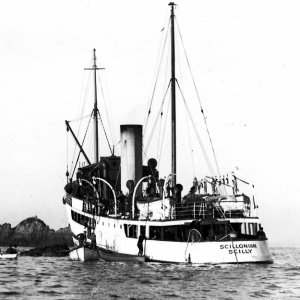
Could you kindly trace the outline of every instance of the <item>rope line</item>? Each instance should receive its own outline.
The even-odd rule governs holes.
[[[114,135],[112,129],[110,117],[110,113],[109,115],[108,110],[106,100],[103,89],[100,76],[98,71],[97,74],[97,75],[99,83],[100,83],[100,87],[103,99],[105,111],[107,119],[108,126],[113,143],[114,144],[115,144],[115,140]],[[103,127],[104,129],[104,124]]]
[[[89,117],[90,117],[90,114],[80,117],[77,118],[72,120],[68,121],[69,123],[74,122],[80,121]]]
[[[193,177],[195,177],[195,168],[193,152],[191,140],[190,130],[188,120],[187,112],[185,109],[186,128],[187,126],[188,139],[190,152],[192,163]]]
[[[158,137],[158,141],[157,148],[156,157],[158,157],[159,150],[160,140],[161,131],[162,123],[163,111],[161,111],[160,116],[161,116],[159,122],[159,128]]]
[[[146,116],[145,117],[146,120],[144,122],[144,134],[142,135],[145,135],[147,128],[148,121],[149,119],[149,114],[150,116],[153,101],[158,79],[160,73],[161,65],[163,57],[165,47],[167,38],[169,34],[170,18],[169,20],[168,27],[166,33],[167,31],[165,38],[162,50],[162,55],[161,55],[159,64],[155,81],[154,87],[152,93],[152,95],[150,99],[150,103],[148,111]]]
[[[104,133],[108,144],[109,148],[111,152],[112,155],[113,153],[108,137],[103,123],[103,121],[99,110],[96,112],[98,112],[99,118],[101,122]]]
[[[160,115],[160,113],[162,110],[162,108],[164,104],[165,99],[171,83],[171,81],[169,81],[169,83],[165,93],[159,110],[152,129],[147,143],[145,149],[146,154],[148,151],[149,145],[150,147],[150,142],[153,136],[155,127],[157,123],[158,119]]]
[[[185,106],[189,116],[195,132],[197,138],[201,148],[207,164],[210,171],[212,175],[213,176],[214,176],[214,172],[211,164],[204,146],[202,141],[199,135],[195,124],[189,109],[186,102],[185,98],[179,85],[177,80],[176,79],[177,84],[183,100]]]
[[[86,106],[87,93],[90,88],[91,80],[91,72],[89,72],[88,75],[87,83],[86,88],[84,94],[82,107],[80,116],[82,117],[84,112],[85,104]],[[72,160],[70,169],[72,170],[73,169],[73,165],[77,148],[77,144],[74,148]],[[77,133],[76,135],[78,138],[79,134],[80,130],[81,130],[81,126],[82,122],[79,122],[77,129]],[[71,179],[73,177],[72,175]],[[75,167],[74,168],[75,170]]]
[[[161,154],[162,156],[163,143],[165,135],[167,123],[168,119],[169,111],[171,101],[171,97],[170,95],[169,100],[167,106],[167,110],[165,119],[165,123],[164,126],[162,139],[160,145],[160,152],[158,158],[158,168],[160,164]]]
[[[218,174],[220,176],[221,173],[220,170],[216,155],[212,140],[210,133],[208,128],[207,119],[205,116],[202,104],[200,98],[199,94],[195,81],[190,65],[185,47],[184,46],[183,40],[176,17],[175,17],[177,29],[178,29],[179,34],[182,44],[185,56],[190,73],[193,83],[197,97],[198,100],[205,125],[206,129],[210,142],[211,145],[214,158]]]
[[[81,147],[83,147],[88,130],[93,114],[94,113],[92,113],[89,120],[87,128],[85,132],[85,134],[82,142]],[[76,162],[73,169],[71,178],[73,178],[76,168],[76,167],[78,163],[81,152],[79,148],[79,152],[77,157]]]

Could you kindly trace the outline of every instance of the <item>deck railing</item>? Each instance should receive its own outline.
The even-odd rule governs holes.
[[[244,211],[242,210],[234,210],[224,211],[222,207],[218,204],[210,206],[206,203],[205,202],[201,203],[181,204],[176,204],[174,208],[173,214],[173,218],[176,219],[194,219],[217,218],[232,218],[245,217],[244,215]]]

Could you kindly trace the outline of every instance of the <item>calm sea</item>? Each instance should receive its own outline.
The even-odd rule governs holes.
[[[125,263],[91,262],[85,263],[69,261],[67,257],[63,258],[43,258],[20,257],[15,261],[0,261],[0,299],[7,299],[151,299],[252,299],[256,298],[269,299],[300,299],[300,248],[281,248],[271,248],[275,264],[265,265],[246,264],[242,265],[201,266],[147,263],[143,265],[131,263]]]

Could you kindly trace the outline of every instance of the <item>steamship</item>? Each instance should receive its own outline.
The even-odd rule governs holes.
[[[169,174],[160,174],[157,160],[153,158],[143,160],[144,146],[143,125],[125,124],[120,126],[120,155],[115,155],[114,149],[108,156],[99,156],[98,123],[101,118],[101,114],[98,108],[97,91],[97,75],[96,55],[94,50],[92,71],[94,76],[94,104],[91,116],[94,124],[93,138],[95,143],[94,162],[91,161],[84,149],[84,139],[80,140],[75,134],[70,121],[65,121],[67,130],[73,137],[78,150],[78,156],[73,172],[67,171],[67,182],[63,201],[75,244],[79,245],[79,236],[85,235],[87,244],[93,234],[96,238],[96,246],[100,253],[109,253],[116,256],[125,255],[135,257],[139,255],[149,261],[179,263],[206,264],[237,263],[271,263],[272,260],[268,245],[268,240],[257,215],[257,204],[252,190],[254,186],[236,171],[223,176],[219,172],[211,170],[208,176],[202,176],[202,180],[192,177],[189,192],[184,193],[184,187],[177,181],[180,173],[177,169],[176,140],[176,91],[178,87],[175,70],[175,26],[174,3],[170,3],[170,14],[169,25],[171,56],[170,100],[171,104],[171,149],[169,157],[171,164]],[[81,157],[86,162],[76,166]]]

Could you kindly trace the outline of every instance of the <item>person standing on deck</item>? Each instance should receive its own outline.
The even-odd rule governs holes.
[[[212,190],[212,194],[215,195],[216,191],[216,187],[215,184],[216,186],[215,180],[216,179],[212,178],[211,185]]]
[[[236,195],[237,194],[239,190],[238,189],[237,182],[237,178],[233,173],[233,181],[232,179],[233,187],[233,194]]]
[[[92,249],[96,249],[96,236],[94,232],[92,232],[90,237],[91,241],[91,245]]]
[[[144,234],[140,234],[140,236],[139,236],[137,245],[139,250],[138,255],[141,256],[143,255],[143,241],[146,239]]]
[[[204,190],[204,194],[207,195],[207,181],[205,177],[204,179],[203,186]]]
[[[199,183],[198,188],[199,195],[200,193],[201,195],[201,191],[204,187],[203,180],[203,177]]]

